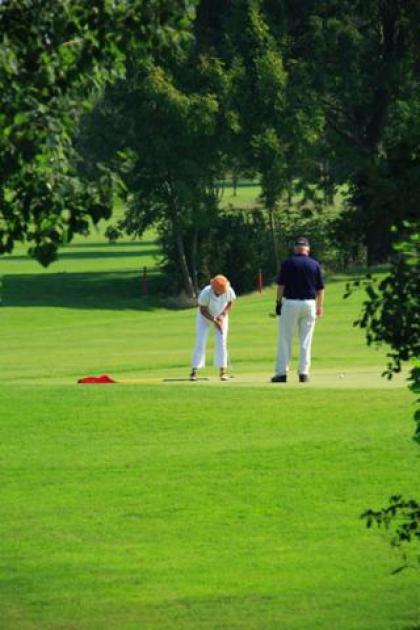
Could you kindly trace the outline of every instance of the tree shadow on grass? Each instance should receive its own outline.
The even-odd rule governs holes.
[[[83,249],[98,248],[111,249],[114,247],[119,249],[126,248],[136,248],[142,255],[142,247],[147,246],[154,247],[155,251],[158,246],[155,240],[142,240],[141,242],[135,241],[126,241],[104,242],[91,242],[87,241],[84,243],[71,243],[68,247],[72,249]]]
[[[388,265],[379,265],[371,268],[356,268],[343,272],[328,271],[325,275],[327,285],[328,284],[332,284],[346,282],[352,283],[356,281],[362,282],[362,281],[366,280],[368,274],[372,276],[379,276],[388,272]]]
[[[3,283],[2,306],[7,307],[59,307],[83,309],[125,310],[123,309],[151,310],[164,306],[162,294],[163,286],[163,277],[157,274],[150,274],[147,283],[147,295],[144,294],[144,287],[141,272],[107,272],[25,274],[7,275],[3,277]]]
[[[142,263],[142,258],[147,257],[158,256],[158,252],[157,248],[151,248],[149,249],[145,249],[134,251],[126,251],[122,252],[115,249],[109,249],[106,251],[81,251],[59,252],[58,260],[72,260],[95,259],[99,258],[103,259],[116,258],[137,258],[139,262],[139,267]],[[28,261],[29,257],[26,255],[13,255],[13,254],[7,257],[8,260],[19,261]],[[95,249],[98,247],[96,244]]]

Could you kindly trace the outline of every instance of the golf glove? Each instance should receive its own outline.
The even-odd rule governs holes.
[[[277,316],[280,316],[281,314],[282,303],[281,300],[277,300],[276,303],[275,308],[275,312]]]

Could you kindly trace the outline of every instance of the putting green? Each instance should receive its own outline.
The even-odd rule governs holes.
[[[258,373],[246,373],[232,374],[230,379],[225,382],[221,382],[217,375],[217,371],[206,370],[201,380],[191,384],[192,387],[197,386],[203,387],[217,385],[221,387],[251,386],[268,387],[279,390],[298,387],[299,389],[310,388],[347,389],[393,389],[407,386],[406,373],[400,373],[391,380],[383,378],[375,366],[362,371],[340,372],[329,370],[324,370],[316,372],[312,375],[309,383],[300,384],[296,374],[290,374],[286,384],[273,384],[270,380],[270,375]],[[118,384],[154,384],[177,385],[189,382],[188,376],[181,376],[153,377],[143,377],[116,378]]]
[[[299,383],[297,374],[293,372],[289,374],[287,384],[281,384],[270,383],[271,373],[253,372],[232,372],[228,381],[222,383],[218,377],[216,368],[208,368],[203,370],[198,381],[190,383],[188,376],[188,367],[183,370],[169,370],[147,376],[142,373],[136,374],[132,372],[120,374],[116,372],[109,375],[116,381],[115,385],[141,385],[176,386],[188,384],[192,387],[198,387],[219,386],[223,388],[230,387],[267,387],[274,390],[287,390],[291,388],[304,389],[358,389],[362,390],[377,389],[382,389],[386,390],[407,387],[407,369],[396,375],[390,380],[382,377],[376,366],[362,368],[361,370],[343,371],[325,369],[316,371],[311,375],[310,382],[303,384]],[[64,385],[79,385],[76,379],[51,376],[47,378],[15,379],[13,385],[22,384],[59,386]],[[92,387],[108,387],[114,384],[91,384]]]

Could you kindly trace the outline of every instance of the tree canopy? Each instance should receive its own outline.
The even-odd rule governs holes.
[[[77,170],[77,158],[73,143],[82,111],[92,108],[95,98],[105,85],[124,75],[126,50],[134,45],[139,57],[161,40],[169,39],[182,32],[188,4],[180,0],[164,2],[136,0],[132,2],[97,0],[87,3],[80,0],[4,0],[0,5],[0,171],[1,175],[0,202],[0,253],[12,251],[15,243],[21,241],[30,243],[29,253],[44,264],[49,264],[56,256],[58,246],[70,240],[75,233],[86,233],[91,221],[96,222],[103,217],[109,217],[112,211],[112,178],[105,168],[99,181],[86,181]]]
[[[369,265],[387,260],[406,220],[415,221],[419,200],[420,97],[418,76],[420,29],[420,4],[414,0],[321,1],[223,0],[133,0],[70,1],[6,0],[0,3],[1,50],[0,55],[0,143],[1,195],[0,252],[10,252],[17,241],[29,242],[30,253],[45,265],[55,258],[58,247],[111,213],[116,182],[123,183],[129,203],[126,219],[118,226],[136,235],[152,221],[166,222],[174,238],[185,290],[193,294],[200,268],[198,240],[205,237],[206,227],[220,216],[216,183],[228,173],[251,172],[259,176],[275,260],[279,254],[278,240],[294,191],[317,203],[316,189],[331,198],[338,186],[348,191],[345,204],[330,236],[345,252],[365,248]],[[185,233],[196,225],[196,236],[185,243]]]

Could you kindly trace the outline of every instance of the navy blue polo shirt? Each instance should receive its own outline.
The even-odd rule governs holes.
[[[294,254],[282,263],[277,279],[277,285],[285,285],[284,294],[285,299],[297,299],[301,300],[308,299],[315,299],[317,291],[325,288],[319,263],[311,257],[300,254]]]

